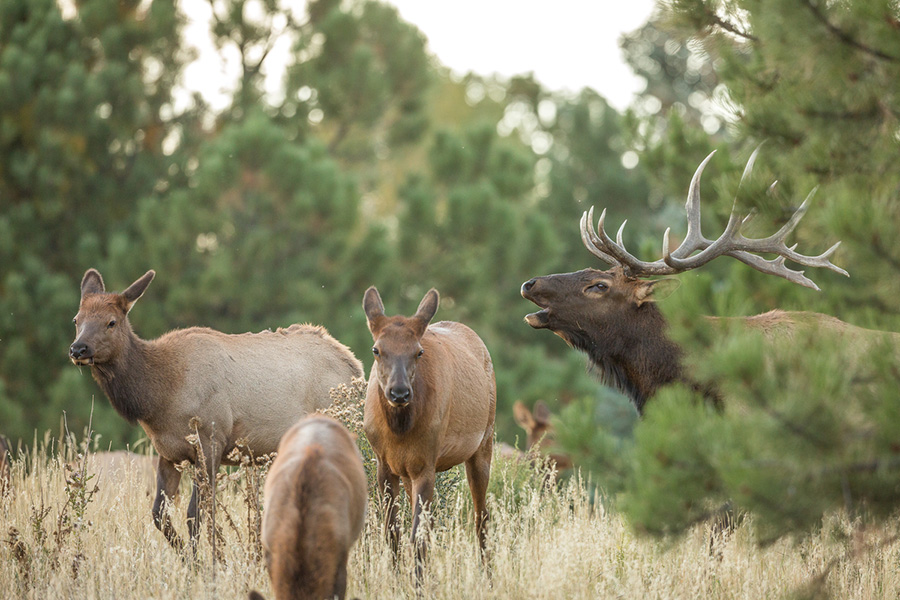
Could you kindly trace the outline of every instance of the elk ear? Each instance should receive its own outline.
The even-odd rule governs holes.
[[[141,297],[152,280],[155,276],[155,271],[150,270],[128,287],[121,295],[126,300],[126,313],[130,311],[135,302]]]
[[[536,424],[531,411],[525,406],[523,402],[517,400],[513,406],[513,411],[515,422],[522,428],[529,432],[533,430]]]
[[[363,306],[367,319],[369,329],[374,335],[376,328],[376,321],[384,316],[384,306],[380,295],[375,286],[371,286],[365,292],[363,300]]]
[[[437,311],[439,304],[439,294],[436,289],[432,288],[426,293],[421,302],[414,317],[422,321],[427,326]]]
[[[647,302],[651,302],[666,298],[680,286],[680,281],[672,278],[665,278],[657,280],[641,280],[634,291],[635,303],[640,306]]]
[[[105,291],[105,286],[101,275],[96,269],[90,268],[84,274],[81,284],[81,294],[82,300],[86,295],[106,292]]]
[[[539,401],[534,405],[533,415],[536,422],[547,426],[550,422],[551,416],[550,410],[543,401]]]

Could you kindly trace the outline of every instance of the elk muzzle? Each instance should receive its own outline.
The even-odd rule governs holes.
[[[75,365],[93,365],[93,360],[94,352],[84,341],[77,340],[70,346],[69,353],[70,358]]]
[[[542,310],[526,315],[524,319],[527,324],[536,329],[547,328],[550,314],[549,309],[541,302],[537,295],[536,286],[539,278],[533,278],[523,283],[520,292],[522,297],[538,305]]]

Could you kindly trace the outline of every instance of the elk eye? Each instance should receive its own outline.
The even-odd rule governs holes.
[[[588,287],[587,290],[591,290],[599,292],[603,292],[608,289],[608,285],[604,282],[598,282]]]
[[[73,324],[74,322],[77,326],[77,316],[73,318]]]
[[[417,358],[420,358],[424,353],[424,349],[420,349],[417,354]]]
[[[373,355],[378,356],[380,355],[379,351],[377,347],[373,347],[372,350]]]
[[[109,330],[110,329],[113,328],[116,324],[116,320],[114,319],[110,321],[109,322],[107,326]]]

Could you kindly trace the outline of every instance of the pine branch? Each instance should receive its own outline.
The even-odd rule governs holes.
[[[829,21],[827,17],[812,0],[802,0],[804,4],[808,7],[816,18],[836,37],[846,44],[880,59],[895,62],[900,60],[900,58],[871,47],[861,42]]]

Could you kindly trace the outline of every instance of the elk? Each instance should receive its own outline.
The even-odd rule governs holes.
[[[653,301],[661,291],[677,281],[670,279],[648,280],[648,276],[677,274],[702,266],[718,256],[731,256],[763,273],[780,276],[794,283],[817,290],[817,286],[800,271],[789,269],[784,262],[789,260],[808,267],[823,267],[847,276],[847,272],[831,263],[829,259],[839,246],[839,241],[819,256],[805,256],[784,243],[804,214],[813,194],[809,194],[791,218],[772,236],[756,239],[745,237],[740,231],[753,215],[741,218],[734,206],[723,234],[713,242],[702,235],[700,225],[700,177],[713,152],[701,162],[691,181],[686,203],[687,233],[681,244],[670,252],[668,228],[663,237],[663,257],[653,262],[641,261],[626,250],[622,240],[623,222],[614,242],[604,230],[605,210],[601,213],[596,230],[593,226],[593,208],[583,214],[580,224],[582,241],[590,253],[613,267],[606,271],[589,268],[580,271],[533,278],[521,285],[521,295],[542,309],[526,316],[525,321],[534,329],[549,329],[573,347],[586,353],[604,382],[617,388],[628,396],[641,414],[647,401],[662,387],[677,382],[687,385],[715,404],[721,403],[714,386],[694,380],[683,364],[684,350],[668,337],[666,320]],[[813,326],[847,331],[853,327],[832,317],[815,313],[796,313],[777,310],[743,319],[747,326],[771,336],[801,327]],[[750,175],[759,148],[751,155],[743,174],[742,181]],[[764,259],[756,253],[776,254],[776,258]]]
[[[276,458],[266,479],[262,539],[273,590],[276,600],[318,600],[326,598],[345,598],[347,583],[347,565],[350,549],[364,528],[367,502],[367,481],[361,457],[352,435],[337,420],[321,415],[310,415],[294,425],[281,440]],[[261,595],[255,592],[249,598],[262,599]]]
[[[130,423],[142,426],[159,456],[153,512],[154,522],[175,549],[184,547],[164,508],[164,502],[175,497],[182,474],[174,466],[186,461],[196,464],[198,452],[186,438],[194,433],[207,459],[205,467],[212,482],[220,464],[234,464],[228,457],[239,441],[244,449],[258,456],[275,450],[284,432],[301,417],[330,404],[329,389],[363,375],[362,366],[349,349],[334,339],[320,326],[296,324],[284,329],[234,335],[199,327],[171,331],[154,340],[143,340],[134,333],[128,319],[129,312],[156,274],[151,269],[121,293],[106,292],[103,280],[98,270],[88,269],[82,278],[80,308],[75,318],[76,336],[68,351],[73,364],[90,366],[92,375],[117,412]],[[198,488],[195,484],[187,512],[191,541],[195,542],[199,534]]]
[[[464,462],[474,506],[476,529],[481,551],[485,556],[487,519],[486,492],[490,474],[496,402],[496,383],[490,354],[480,337],[468,327],[458,322],[443,321],[428,325],[439,307],[439,293],[433,289],[426,293],[413,317],[385,316],[382,300],[374,285],[365,292],[363,306],[374,341],[374,361],[369,377],[364,414],[364,430],[377,459],[377,484],[386,501],[385,533],[396,556],[399,549],[398,488],[401,479],[412,508],[413,519],[411,537],[416,550],[416,576],[421,577],[426,551],[424,536],[418,535],[423,519],[423,509],[432,501],[436,474]]]
[[[516,401],[513,406],[514,418],[517,424],[526,431],[526,447],[529,453],[537,453],[541,443],[547,442],[550,434],[552,435],[551,412],[544,402],[538,401],[535,405],[533,411],[529,410],[522,401]],[[559,453],[548,453],[548,457],[552,465],[561,471],[572,468],[573,464],[569,456]]]

